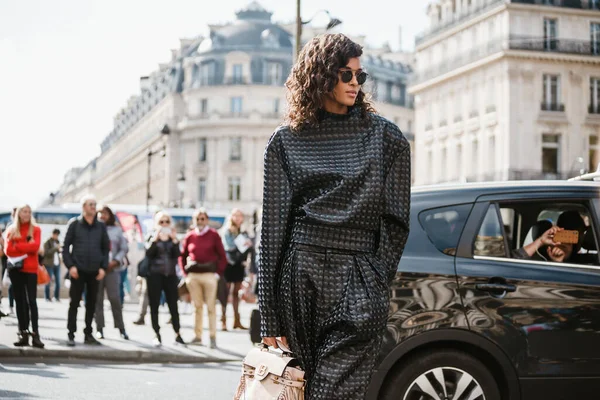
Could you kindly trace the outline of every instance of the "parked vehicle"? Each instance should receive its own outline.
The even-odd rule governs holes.
[[[390,314],[379,363],[368,392],[368,399],[405,400],[591,399],[600,397],[600,263],[598,257],[598,241],[600,233],[600,186],[599,182],[575,181],[509,182],[434,186],[412,189],[411,232],[392,287]],[[579,238],[577,262],[555,262],[543,260],[515,258],[515,251],[533,241],[536,228],[550,223],[555,225],[559,216],[566,211],[577,211],[586,225]]]

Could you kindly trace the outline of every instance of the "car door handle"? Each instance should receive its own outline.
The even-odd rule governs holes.
[[[514,285],[498,283],[487,283],[483,284],[476,284],[475,286],[477,290],[489,292],[515,292],[516,290],[516,286]]]

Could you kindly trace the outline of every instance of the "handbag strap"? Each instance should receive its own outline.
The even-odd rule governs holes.
[[[306,382],[305,380],[295,381],[287,379],[271,374],[270,379],[277,383],[282,384],[286,386],[295,387],[300,389],[304,389]],[[243,368],[243,375],[247,376],[251,379],[254,379],[255,375],[255,369],[251,367],[244,365]]]
[[[284,344],[280,340],[276,339],[277,344],[279,348],[283,353],[284,356],[293,356],[293,352]],[[264,343],[260,343],[260,345],[264,351],[268,351],[269,347],[268,345]]]

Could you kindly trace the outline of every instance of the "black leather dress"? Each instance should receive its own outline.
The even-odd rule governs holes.
[[[410,146],[395,124],[375,114],[361,115],[358,109],[352,107],[346,115],[322,113],[319,125],[293,132],[287,127],[279,127],[271,138],[265,151],[265,171],[259,278],[259,302],[261,313],[261,333],[262,337],[285,336],[305,371],[307,380],[306,399],[363,399],[379,353],[389,308],[389,285],[397,269],[409,231],[410,189]]]

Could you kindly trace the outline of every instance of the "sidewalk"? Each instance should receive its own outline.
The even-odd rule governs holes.
[[[159,317],[163,347],[155,348],[152,344],[154,333],[151,326],[150,315],[146,314],[146,325],[138,326],[131,323],[138,318],[138,303],[126,303],[123,310],[126,329],[131,340],[126,341],[120,338],[118,329],[112,327],[112,314],[108,300],[104,305],[106,325],[104,329],[105,339],[100,341],[102,346],[83,345],[83,334],[85,309],[81,306],[78,310],[78,331],[75,338],[77,345],[73,347],[67,347],[67,323],[68,299],[64,299],[59,303],[50,303],[38,297],[39,319],[39,330],[46,349],[36,349],[31,347],[19,348],[13,346],[18,328],[16,314],[0,319],[0,361],[24,357],[30,357],[44,359],[79,359],[120,362],[149,363],[196,363],[234,361],[241,360],[252,347],[248,331],[239,330],[224,332],[220,330],[220,305],[217,306],[217,349],[213,350],[209,349],[208,320],[205,310],[204,321],[203,345],[179,345],[174,342],[175,335],[171,326],[166,323],[170,317],[166,305],[159,310]],[[179,307],[181,326],[181,334],[185,342],[191,341],[194,336],[194,321],[193,306],[180,302]],[[241,302],[240,309],[243,325],[249,326],[250,312],[258,306]],[[230,304],[228,310],[228,326],[230,330],[233,323],[233,311]],[[2,310],[8,312],[7,300],[3,298]]]

